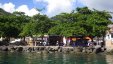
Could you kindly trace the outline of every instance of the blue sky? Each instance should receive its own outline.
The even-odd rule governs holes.
[[[15,10],[18,11],[26,12],[24,10],[20,10],[19,6],[20,7],[23,8],[20,6],[25,5],[27,6],[23,6],[25,10],[26,7],[27,9],[28,7],[29,11],[34,8],[43,9],[45,9],[41,12],[40,13],[44,14],[47,14],[49,16],[53,16],[63,12],[70,12],[77,7],[76,6],[76,5],[81,7],[84,5],[82,4],[78,1],[77,0],[77,4],[74,0],[73,1],[69,1],[64,0],[61,2],[62,3],[62,2],[66,3],[64,2],[66,1],[67,5],[65,4],[62,5],[62,4],[60,4],[60,1],[60,0],[57,1],[57,0],[52,1],[55,3],[55,2],[59,3],[54,5],[58,5],[58,4],[62,6],[61,7],[60,9],[60,6],[57,6],[53,7],[53,9],[51,9],[52,5],[53,5],[52,2],[51,2],[48,0],[49,1],[45,0],[0,0],[0,4],[1,4],[0,8],[1,6],[5,11],[10,12],[14,12]],[[13,6],[14,10],[11,10]],[[37,13],[38,13],[40,12],[38,11],[39,12],[34,11]],[[27,11],[26,13],[28,15],[29,15]],[[4,5],[9,4],[6,6]],[[53,10],[54,8],[56,10]],[[32,16],[31,14],[30,16]],[[64,8],[65,7],[67,8]],[[18,9],[19,7],[19,10]]]
[[[108,0],[110,1],[106,0],[0,0],[0,8],[2,8],[6,11],[9,12],[13,13],[11,12],[18,11],[25,12],[26,14],[27,15],[32,16],[38,13],[45,14],[51,17],[61,13],[64,12],[70,13],[71,11],[77,7],[82,7],[86,6],[90,8],[91,9],[96,8],[94,9],[101,10],[113,11],[113,7],[112,9],[113,4],[113,0]],[[44,9],[42,12],[36,10],[35,8]]]
[[[23,5],[28,5],[29,8],[33,8],[34,6],[33,1],[31,0],[0,0],[1,3],[3,4],[11,2],[16,5],[16,7]]]
[[[34,7],[41,8],[45,7],[47,4],[43,2],[37,2],[34,0],[0,0],[1,3],[3,4],[11,2],[16,5],[16,7],[23,5],[28,5],[28,6],[30,9]],[[81,7],[82,6],[84,5],[78,1],[76,2],[78,3],[74,2],[75,3],[74,6],[76,6],[76,5]]]

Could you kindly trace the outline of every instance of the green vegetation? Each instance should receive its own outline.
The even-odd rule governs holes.
[[[75,12],[75,10],[70,13],[62,13],[51,18],[49,18],[49,17],[45,15],[37,14],[32,17],[27,16],[22,12],[15,12],[11,14],[12,13],[8,13],[1,9],[0,10],[0,35],[6,37],[18,37],[38,35],[50,34],[55,35],[72,36],[73,34],[77,35],[92,36],[96,36],[100,37],[101,36],[105,36],[105,33],[108,28],[107,29],[107,25],[112,23],[110,19],[112,18],[110,14],[106,11],[91,10],[86,7],[82,7],[84,8],[77,8]]]
[[[63,13],[56,16],[52,18],[53,20],[59,23],[59,24],[50,29],[49,32],[51,34],[56,34],[60,35],[59,34],[61,35],[70,36],[74,34],[79,35],[79,34],[87,36],[96,36],[100,37],[98,36],[104,36],[105,34],[106,29],[107,31],[107,25],[111,23],[113,23],[108,19],[112,18],[110,14],[105,11],[90,10],[86,7],[82,8],[77,8],[76,12],[74,11],[71,13]]]
[[[28,16],[23,15],[25,16],[20,15],[22,16],[18,16],[14,14],[6,15],[4,14],[0,16],[0,35],[6,37],[18,37],[25,24],[29,22]]]

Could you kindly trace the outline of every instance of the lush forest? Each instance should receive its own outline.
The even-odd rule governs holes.
[[[62,13],[50,18],[48,16],[40,14],[37,14],[31,17],[30,17],[26,15],[22,12],[18,12],[16,11],[12,13],[9,13],[5,11],[2,9],[0,9],[0,36],[5,37],[21,37],[37,35],[37,36],[40,35],[48,34],[49,35],[60,35],[68,37],[68,36],[77,35],[92,36],[96,36],[100,37],[101,36],[105,36],[105,33],[108,28],[107,29],[108,24],[110,24],[113,22],[110,19],[113,17],[106,11],[102,11],[94,10],[96,9],[91,10],[86,7],[82,7],[84,8],[77,8],[70,13]]]

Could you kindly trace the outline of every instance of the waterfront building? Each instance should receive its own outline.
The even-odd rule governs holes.
[[[77,36],[78,35],[74,35],[67,38],[67,41],[69,41],[68,44],[72,46],[84,46],[82,47],[86,46],[84,47],[88,46],[88,40],[92,41],[92,38],[88,36],[79,35]]]
[[[105,42],[105,46],[107,50],[112,50],[113,48],[113,25],[111,24],[112,25],[108,25],[109,30],[106,31]]]
[[[56,46],[57,45],[58,46],[59,45],[63,46],[63,42],[64,44],[63,40],[63,36],[57,35],[49,35],[48,42],[48,44],[52,46]]]

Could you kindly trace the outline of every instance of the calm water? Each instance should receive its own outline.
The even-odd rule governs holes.
[[[54,54],[56,53],[46,54],[32,53],[12,53],[0,52],[0,64],[113,64],[113,55],[99,55],[101,54],[95,55],[86,55],[78,54],[80,55],[70,54],[58,54],[60,53]]]

